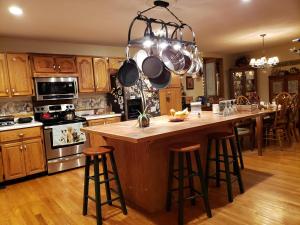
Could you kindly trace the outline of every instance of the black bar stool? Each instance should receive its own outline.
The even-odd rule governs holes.
[[[97,225],[102,225],[102,219],[101,206],[106,204],[111,205],[113,201],[119,200],[120,202],[123,213],[125,215],[127,214],[127,210],[120,183],[116,165],[113,152],[114,148],[110,146],[100,146],[102,147],[84,149],[83,153],[86,155],[85,175],[84,180],[84,185],[83,208],[83,215],[87,215],[88,199],[92,200],[96,203],[96,207]],[[101,203],[100,185],[104,183],[105,184],[106,194],[107,201]],[[95,187],[95,198],[88,195],[89,189],[89,180],[93,180]],[[90,176],[91,157],[93,157],[94,171],[94,176]],[[107,169],[107,154],[109,155],[112,168],[112,172]],[[116,183],[117,191],[110,187],[110,183],[113,179]],[[101,161],[103,168],[103,173],[99,173],[99,164]],[[111,192],[117,193],[118,197],[112,199]],[[104,180],[100,182],[100,176],[104,176]],[[98,157],[101,156],[101,158]]]
[[[219,133],[210,134],[208,137],[208,147],[207,151],[206,170],[206,183],[208,187],[209,179],[216,179],[216,186],[219,187],[220,185],[220,181],[225,181],[227,185],[228,201],[231,202],[233,201],[232,186],[232,182],[238,181],[240,193],[244,193],[244,189],[238,161],[235,138],[234,134],[226,132],[217,132]],[[216,170],[214,174],[210,175],[210,164],[211,160],[215,162]],[[215,158],[211,158],[211,154],[212,146],[214,140],[216,145],[215,154]],[[231,155],[228,154],[227,141],[230,143]],[[224,165],[224,171],[219,167],[222,162]],[[220,153],[220,143],[222,146],[223,154]],[[221,173],[225,173],[225,179],[221,177]],[[230,170],[231,163],[233,166],[233,171]],[[236,178],[232,179],[231,175],[232,175]]]
[[[201,161],[199,152],[200,148],[200,144],[186,143],[179,143],[170,146],[169,170],[168,185],[167,195],[166,210],[169,211],[171,210],[172,200],[172,192],[178,191],[179,206],[178,213],[178,225],[184,225],[184,200],[191,200],[191,204],[194,205],[196,204],[196,198],[201,197],[203,198],[206,211],[208,217],[212,217],[211,210],[209,204],[207,190],[201,164]],[[199,177],[201,185],[201,191],[196,190],[194,186],[194,182],[193,177]],[[192,166],[191,153],[193,152],[195,157],[197,168],[197,172],[193,172]],[[175,152],[178,156],[178,169],[174,170],[174,164]],[[184,197],[184,189],[190,189],[190,197]],[[178,179],[178,188],[173,188],[173,178]],[[189,184],[186,188],[184,185],[184,178],[189,178]],[[187,168],[184,168],[184,155],[186,158],[186,162]],[[184,169],[187,169],[188,174],[186,177],[184,174]],[[178,172],[178,176],[173,174]]]

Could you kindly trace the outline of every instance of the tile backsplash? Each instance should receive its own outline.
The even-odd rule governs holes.
[[[9,115],[21,113],[32,113],[33,111],[33,107],[31,99],[31,97],[22,97],[18,98],[8,98],[0,99],[0,116],[4,116]]]
[[[8,115],[19,114],[33,113],[33,106],[31,97],[17,97],[13,98],[6,98],[0,99],[0,116],[4,116]],[[96,113],[105,113],[110,111],[110,109],[108,105],[107,107],[106,94],[81,94],[78,99],[73,100],[73,104],[75,105],[76,110],[80,111],[87,110],[94,110],[98,112]],[[57,104],[54,101],[53,104]]]
[[[75,109],[79,111],[86,110],[96,110],[100,113],[105,112],[107,112],[108,109],[106,97],[106,94],[81,94],[78,99],[73,100],[74,106],[75,104]]]

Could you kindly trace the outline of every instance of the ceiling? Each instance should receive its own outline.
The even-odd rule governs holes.
[[[0,0],[0,36],[30,38],[34,39],[64,41],[72,42],[107,45],[122,46],[126,45],[128,28],[131,21],[138,10],[143,10],[152,4],[152,0],[44,0]],[[300,36],[300,0],[250,0],[246,1],[240,0],[172,0],[170,8],[179,18],[192,26],[197,36],[197,42],[201,50],[207,52],[228,53],[236,53],[256,50],[261,47],[261,40],[259,34],[267,33],[266,42],[267,47],[289,43],[292,39]],[[167,12],[159,8],[147,14],[153,17],[160,17],[169,21],[173,19]],[[25,13],[19,17],[11,15],[7,10],[9,6],[14,4],[20,6]],[[142,26],[137,26],[134,32],[138,36],[142,31]]]

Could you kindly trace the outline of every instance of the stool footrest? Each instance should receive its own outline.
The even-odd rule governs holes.
[[[231,183],[238,181],[237,180],[237,178],[235,177],[233,178],[231,178]],[[217,180],[215,179],[217,179],[216,176],[211,175],[209,176],[208,177],[208,178],[213,179]],[[218,180],[226,182],[228,181],[224,178],[221,178]]]
[[[194,172],[190,173],[192,174],[186,175],[182,178],[189,178],[197,176],[199,176],[199,173]],[[173,175],[174,178],[178,180],[179,180],[179,177],[175,175]]]
[[[112,202],[120,199],[120,197],[115,197],[117,198],[114,198],[108,201],[104,202],[101,203],[101,206],[107,204],[112,203]],[[96,202],[96,199],[94,197],[90,196],[88,196],[88,200],[89,199],[95,202]]]
[[[215,158],[210,158],[207,160],[216,162],[217,160]],[[221,159],[218,160],[218,161],[222,163],[226,162],[225,161]],[[233,160],[229,160],[229,163],[233,163]],[[231,158],[233,157],[229,157],[227,158]]]

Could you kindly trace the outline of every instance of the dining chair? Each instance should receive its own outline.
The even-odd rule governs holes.
[[[290,137],[294,137],[297,142],[299,142],[300,141],[297,126],[297,122],[299,110],[299,95],[297,94],[293,94],[291,98],[291,101],[289,111],[288,131],[290,135]]]
[[[278,94],[275,98],[276,105],[275,116],[273,123],[265,125],[265,136],[264,138],[266,142],[267,145],[269,141],[277,141],[281,149],[282,149],[282,142],[285,138],[290,144],[290,138],[288,130],[288,118],[289,118],[288,114],[291,102],[291,98],[292,99],[290,94],[286,92],[283,92]]]

